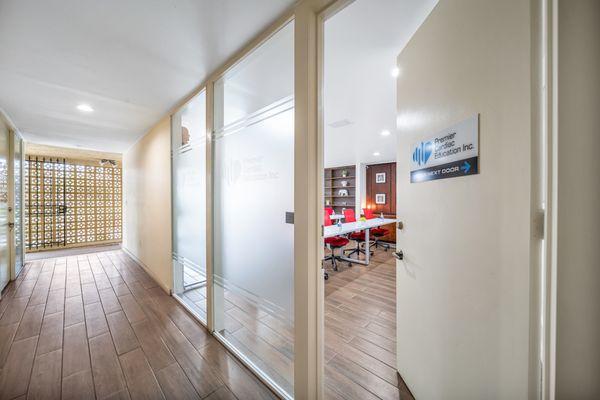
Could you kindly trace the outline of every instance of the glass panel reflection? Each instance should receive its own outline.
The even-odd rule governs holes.
[[[172,228],[172,242],[174,277],[174,295],[184,302],[202,321],[206,322],[206,177],[206,93],[203,91],[191,100],[180,110],[172,116],[171,123],[172,149]]]
[[[293,391],[294,342],[293,316],[293,249],[294,225],[286,222],[286,213],[293,212],[294,164],[293,23],[289,23],[215,83],[214,212],[214,291],[215,331],[224,341],[235,349],[245,361],[275,387],[291,396]]]

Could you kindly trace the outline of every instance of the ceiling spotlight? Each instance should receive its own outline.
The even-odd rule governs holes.
[[[397,67],[393,67],[390,72],[392,77],[395,78],[397,78],[398,77],[400,73],[400,69]]]
[[[379,152],[375,152],[374,151],[373,156],[380,156],[380,153]]]
[[[390,136],[391,134],[391,132],[389,130],[385,129],[380,132],[381,136]]]
[[[88,112],[93,112],[94,110],[90,105],[86,104],[78,104],[76,108],[80,111],[90,113]]]

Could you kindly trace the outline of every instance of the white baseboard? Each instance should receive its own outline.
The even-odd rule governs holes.
[[[148,273],[155,282],[169,295],[171,295],[172,291],[172,289],[167,286],[160,281],[156,276],[153,271],[128,249],[126,247],[122,246],[122,250],[135,261],[138,265],[144,269],[146,273]]]

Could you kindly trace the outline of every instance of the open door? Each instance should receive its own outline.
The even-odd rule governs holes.
[[[462,2],[440,1],[397,58],[397,66],[401,72],[397,80],[398,160],[397,164],[398,188],[397,213],[404,226],[397,233],[397,248],[404,252],[404,259],[397,262],[397,319],[398,369],[416,398],[528,398],[531,385],[540,385],[529,377],[530,357],[535,357],[537,350],[530,340],[531,291],[535,284],[531,279],[530,246],[532,242],[531,199],[531,98],[527,88],[531,86],[529,2],[514,2],[509,6],[501,2],[473,0]],[[477,143],[478,152],[473,155],[467,143],[460,142],[468,136],[471,143]],[[447,164],[431,162],[447,156]]]

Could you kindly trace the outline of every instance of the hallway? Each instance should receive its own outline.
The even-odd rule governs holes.
[[[276,397],[230,354],[173,299],[164,292],[145,271],[121,250],[41,260],[28,262],[22,274],[6,288],[0,301],[0,399],[26,398],[71,399],[145,398],[150,399],[267,399]]]

